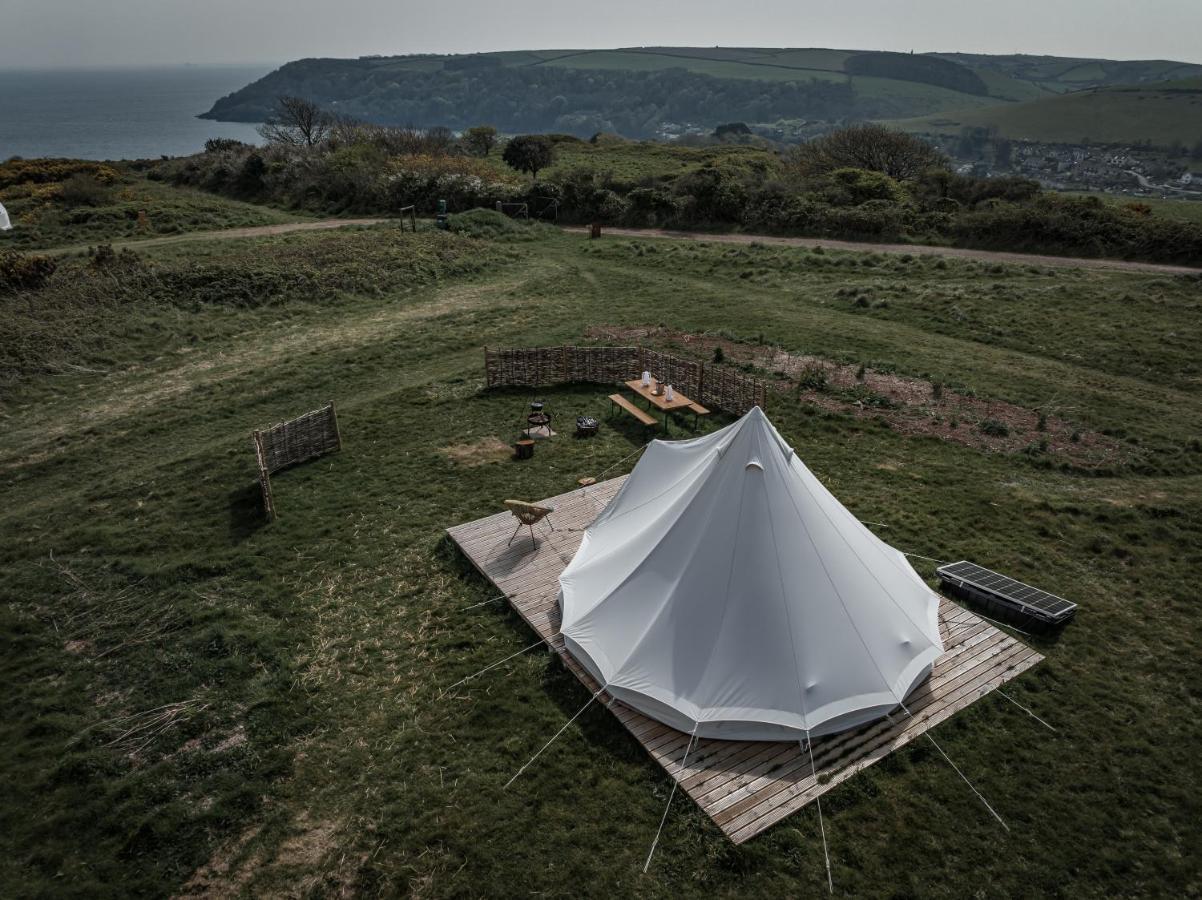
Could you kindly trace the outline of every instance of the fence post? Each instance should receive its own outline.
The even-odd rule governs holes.
[[[332,418],[337,445],[336,450],[342,450],[342,440],[335,407],[334,401],[330,400],[328,404],[331,420]]]

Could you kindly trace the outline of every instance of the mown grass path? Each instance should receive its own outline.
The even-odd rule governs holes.
[[[143,239],[114,241],[113,246],[118,249],[125,248],[136,250],[196,241],[267,237],[299,232],[321,231],[354,226],[366,226],[378,224],[388,220],[381,218],[347,218],[296,222],[185,233]],[[78,252],[88,249],[88,244],[72,244],[45,249],[37,252],[54,255]]]

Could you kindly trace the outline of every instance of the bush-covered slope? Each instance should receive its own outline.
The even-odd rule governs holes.
[[[772,122],[781,119],[861,119],[910,117],[1010,103],[1049,94],[1126,82],[1202,75],[1202,67],[1163,61],[1122,62],[1041,57],[996,57],[949,54],[911,54],[828,49],[647,47],[606,50],[519,51],[453,56],[417,56],[298,60],[217,102],[206,116],[219,120],[262,121],[282,93],[303,96],[353,116],[385,124],[445,125],[456,129],[487,121],[506,131],[560,131],[583,135],[614,130],[633,137],[650,135],[663,124],[688,122],[708,127],[724,121]]]

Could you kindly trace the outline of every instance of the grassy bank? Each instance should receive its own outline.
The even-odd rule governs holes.
[[[175,235],[191,232],[302,221],[307,216],[222,197],[200,190],[174,187],[147,180],[142,173],[124,165],[67,160],[15,160],[0,164],[0,199],[12,218],[13,230],[0,233],[0,249],[28,250],[72,244],[107,243],[118,240]]]
[[[731,344],[854,362],[1028,408],[1033,441],[1039,409],[1124,443],[1128,460],[1105,477],[1046,454],[974,448],[889,427],[855,405],[820,410],[780,378],[768,414],[834,493],[896,546],[936,558],[973,558],[1080,601],[1081,613],[1060,639],[1037,642],[1048,659],[1007,691],[1058,728],[1053,735],[998,697],[981,701],[935,730],[936,738],[1010,823],[1004,833],[929,745],[912,744],[833,791],[824,802],[836,889],[851,894],[904,896],[1187,895],[1199,887],[1190,851],[1199,841],[1195,754],[1199,627],[1190,583],[1202,534],[1197,346],[1200,287],[1194,279],[770,248],[684,245],[495,230],[496,239],[381,229],[154,248],[123,269],[91,273],[87,259],[67,260],[40,293],[0,299],[6,334],[48,334],[66,315],[85,316],[78,343],[22,343],[0,397],[2,660],[0,887],[6,895],[329,894],[344,890],[449,896],[515,888],[561,893],[566,877],[595,894],[775,896],[824,890],[822,843],[812,808],[737,849],[678,795],[649,875],[639,874],[671,784],[604,709],[589,709],[510,791],[501,786],[588,698],[580,685],[547,655],[533,651],[444,696],[442,688],[529,644],[533,636],[499,603],[467,609],[493,594],[443,540],[444,527],[496,511],[504,497],[549,497],[631,453],[641,436],[615,421],[589,442],[558,438],[520,466],[506,455],[528,395],[482,392],[482,347],[580,342],[597,326],[719,336]],[[331,400],[338,401],[345,451],[277,477],[278,522],[261,523],[249,431]],[[543,392],[557,417],[604,412],[607,388],[572,386]],[[124,300],[98,306],[95,286],[117,282]]]

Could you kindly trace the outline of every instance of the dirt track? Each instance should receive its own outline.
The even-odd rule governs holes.
[[[663,229],[644,229],[607,227],[602,230],[604,235],[634,238],[653,238],[737,244],[759,243],[769,245],[811,248],[821,246],[827,249],[860,252],[905,253],[915,255],[938,256],[1015,264],[1116,270],[1171,275],[1202,275],[1202,268],[1111,259],[1079,258],[924,245],[874,243],[815,238],[766,236],[740,233],[710,233]],[[115,241],[113,245],[137,248],[201,240],[260,237],[297,232],[325,230],[357,225],[373,225],[392,220],[382,218],[356,218],[319,220],[188,233],[136,240]],[[53,248],[38,252],[62,253],[84,249],[86,244]],[[581,234],[589,230],[582,226],[565,226],[563,231]]]
[[[1039,265],[1063,267],[1105,269],[1173,275],[1189,274],[1202,276],[1202,268],[1109,259],[1065,257],[1046,255],[991,251],[939,246],[856,242],[817,238],[765,236],[739,233],[711,233],[658,229],[640,229],[607,227],[602,230],[604,235],[638,238],[657,238],[739,244],[759,243],[769,245],[813,248],[821,245],[824,249],[940,256],[1024,265]],[[564,230],[576,233],[588,233],[585,227],[568,227]]]

